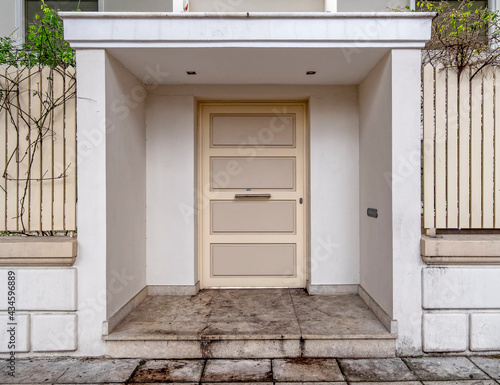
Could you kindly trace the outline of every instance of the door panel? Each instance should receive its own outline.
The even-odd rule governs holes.
[[[238,115],[234,116],[228,115],[212,115],[211,128],[211,147],[224,146],[253,147],[265,147],[284,146],[293,147],[295,144],[295,128],[294,115],[282,115],[278,116],[272,115]]]
[[[295,158],[282,158],[275,157],[271,158],[259,157],[249,157],[219,158],[215,157],[211,159],[211,171],[212,189],[294,189],[296,176],[295,173]]]
[[[305,146],[306,140],[306,107],[304,103],[201,103],[199,110],[199,227],[199,254],[201,287],[305,287],[306,256],[305,247],[306,221],[305,189],[307,179],[305,174],[306,166]]]
[[[241,276],[249,277],[270,276],[294,277],[295,273],[296,248],[294,244],[230,244],[220,245],[216,244],[212,246],[211,254],[212,270],[213,276],[226,276],[230,277]]]
[[[212,233],[243,233],[247,232],[256,233],[295,233],[296,214],[295,211],[296,201],[262,201],[252,200],[250,201],[211,201]]]

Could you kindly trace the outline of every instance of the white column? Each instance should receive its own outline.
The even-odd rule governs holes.
[[[24,32],[26,27],[25,23],[24,0],[16,0],[15,7],[15,15],[16,27],[17,29],[15,35],[15,39],[19,42],[24,42],[25,40],[25,36]]]
[[[78,148],[78,237],[79,250],[75,266],[78,270],[78,355],[98,356],[104,354],[105,346],[102,340],[102,323],[106,318],[107,295],[106,290],[106,261],[107,257],[106,228],[106,132],[105,61],[105,50],[78,50],[77,55],[78,70],[77,72]]]
[[[325,0],[325,12],[337,12],[337,0]]]
[[[173,1],[172,6],[173,6],[172,8],[173,12],[182,12],[186,10],[186,7],[188,7],[189,1],[190,0],[171,0]]]
[[[400,355],[412,355],[421,353],[422,296],[421,271],[424,265],[420,257],[421,211],[420,132],[421,106],[420,102],[421,80],[421,50],[393,50],[391,55],[392,67],[392,196],[393,258],[393,318],[398,321],[398,335],[397,350]]]

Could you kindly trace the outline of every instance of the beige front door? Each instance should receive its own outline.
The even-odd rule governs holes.
[[[201,103],[199,110],[199,149],[200,153],[199,174],[199,205],[199,227],[200,271],[202,287],[305,287],[305,222],[306,218],[305,183],[306,104],[300,103]]]

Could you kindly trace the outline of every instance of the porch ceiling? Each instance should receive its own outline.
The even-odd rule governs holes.
[[[339,48],[248,48],[219,47],[215,48],[112,48],[107,51],[145,83],[174,84],[296,84],[303,85],[356,84],[360,82],[377,62],[388,52],[388,48],[367,48],[355,50]],[[307,75],[306,71],[316,71],[316,75]],[[195,71],[197,75],[188,75],[186,71]]]
[[[390,12],[386,13],[193,13],[110,13],[74,12],[61,14],[64,20],[65,38],[75,49],[105,49],[119,60],[140,79],[151,79],[151,71],[162,71],[162,79],[155,78],[154,83],[171,84],[354,84],[359,82],[387,51],[393,48],[422,48],[430,36],[433,13]],[[197,76],[188,76],[185,71],[196,71]],[[306,76],[306,71],[317,71],[315,76]]]

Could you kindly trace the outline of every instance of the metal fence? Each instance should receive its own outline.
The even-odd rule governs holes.
[[[423,181],[424,225],[425,229],[489,229],[500,228],[500,140],[496,135],[500,130],[500,69],[489,67],[485,68],[471,79],[470,73],[466,70],[459,77],[454,69],[445,69],[441,66],[434,67],[430,63],[423,68]]]
[[[0,231],[25,232],[72,231],[76,230],[76,80],[74,67],[65,69],[0,67],[0,168],[1,172],[0,185]]]

